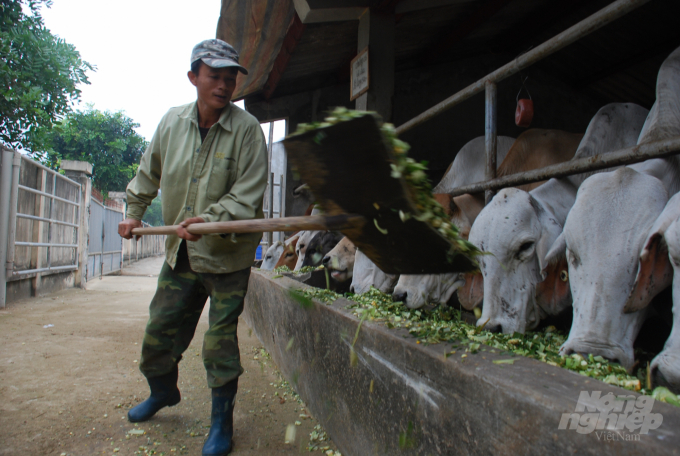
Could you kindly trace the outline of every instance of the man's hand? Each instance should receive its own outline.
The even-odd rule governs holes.
[[[189,233],[186,229],[187,225],[198,223],[204,223],[205,221],[200,217],[193,217],[187,219],[180,223],[179,227],[178,227],[176,232],[178,237],[190,241],[196,241],[201,239],[202,235],[198,235]]]
[[[122,237],[126,239],[131,239],[133,235],[132,234],[132,229],[137,228],[142,228],[142,222],[138,220],[130,218],[127,218],[118,224],[118,234]],[[136,237],[139,238],[139,236]]]

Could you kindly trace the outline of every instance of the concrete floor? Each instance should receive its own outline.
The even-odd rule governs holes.
[[[207,330],[207,305],[193,341],[180,364],[180,387],[183,401],[175,407],[163,409],[150,421],[135,426],[126,420],[127,410],[148,396],[148,385],[138,369],[141,342],[148,314],[148,305],[155,291],[157,276],[164,260],[162,256],[141,261],[126,268],[122,275],[90,280],[86,289],[71,289],[11,304],[0,312],[0,414],[0,455],[46,455],[69,456],[156,454],[160,455],[199,455],[210,425],[210,394],[201,357],[202,334]],[[309,436],[317,424],[281,376],[259,341],[242,320],[238,332],[244,375],[240,378],[235,415],[235,455],[308,454]],[[324,454],[333,454],[334,445],[326,440],[319,445]]]

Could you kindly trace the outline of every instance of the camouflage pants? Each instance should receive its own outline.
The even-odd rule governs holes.
[[[140,370],[148,378],[163,375],[170,372],[181,359],[183,353],[188,347],[193,337],[207,298],[210,297],[209,328],[203,337],[203,360],[207,373],[208,386],[214,388],[219,387],[240,376],[243,372],[240,361],[237,333],[238,318],[242,312],[250,274],[250,268],[231,273],[221,274],[197,273],[190,268],[185,242],[181,244],[174,270],[165,262],[159,276],[157,290],[150,306],[150,317],[146,327],[142,348]]]

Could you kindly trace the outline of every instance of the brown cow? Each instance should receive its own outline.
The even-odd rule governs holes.
[[[298,257],[296,253],[296,248],[297,242],[299,238],[299,234],[296,234],[284,242],[284,249],[275,266],[275,268],[282,266],[287,266],[291,271],[294,270]]]
[[[576,152],[583,135],[556,130],[530,129],[521,134],[515,141],[497,170],[497,176],[501,177],[521,172],[537,169],[571,160]],[[433,196],[444,208],[454,224],[458,227],[462,236],[467,238],[473,222],[484,207],[484,194],[468,194],[452,197],[446,193],[438,193]],[[544,182],[538,182],[517,187],[527,192],[539,186]],[[441,192],[441,186],[437,186]]]

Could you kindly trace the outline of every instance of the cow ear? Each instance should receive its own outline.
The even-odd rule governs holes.
[[[542,273],[544,280],[536,285],[535,296],[536,302],[538,303],[551,314],[555,315],[559,313],[570,305],[572,301],[571,292],[569,283],[568,264],[563,250],[561,254],[557,254],[552,261],[548,262]]]
[[[468,273],[464,275],[465,284],[458,289],[458,296],[460,304],[467,310],[472,310],[476,307],[480,306],[482,303],[484,295],[484,287],[483,276],[480,271],[475,273]]]
[[[639,258],[638,271],[633,288],[624,307],[624,313],[634,312],[647,306],[655,296],[664,288],[672,283],[673,271],[664,237],[666,231],[672,223],[680,217],[680,194],[675,194],[667,203],[663,211],[656,220],[650,230]]]
[[[657,294],[672,283],[673,273],[673,269],[669,259],[667,247],[662,233],[656,231],[651,233],[648,237],[639,259],[638,271],[633,288],[628,298],[624,307],[624,313],[631,313],[645,308]]]
[[[566,242],[563,231],[552,244],[547,252],[543,255],[538,255],[541,274],[545,279],[550,272],[548,270],[553,264],[564,262],[566,265]]]

